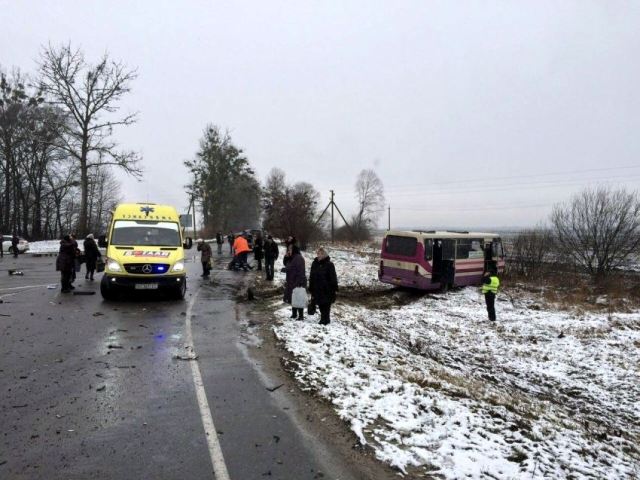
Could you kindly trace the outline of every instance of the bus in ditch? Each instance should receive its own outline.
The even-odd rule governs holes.
[[[456,286],[479,285],[485,271],[495,270],[499,273],[504,272],[505,258],[501,237],[497,234],[484,232],[434,231],[399,231],[391,230],[386,232],[382,243],[378,276],[381,282],[399,286],[425,290],[444,290]]]

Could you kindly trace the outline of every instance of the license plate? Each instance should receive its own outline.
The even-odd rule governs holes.
[[[149,290],[158,289],[158,284],[154,283],[150,284],[135,284],[135,289],[145,290]]]

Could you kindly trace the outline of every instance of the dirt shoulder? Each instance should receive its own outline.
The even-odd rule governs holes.
[[[389,480],[398,478],[398,472],[376,459],[371,448],[361,445],[347,423],[339,418],[329,403],[312,392],[302,390],[292,375],[295,363],[289,354],[277,340],[272,330],[275,320],[270,305],[282,295],[282,291],[277,284],[265,281],[262,277],[248,277],[244,288],[238,295],[238,301],[246,310],[248,322],[247,333],[257,341],[248,341],[248,353],[259,362],[264,372],[274,383],[274,395],[284,396],[285,407],[305,432],[319,440],[320,444],[328,446],[332,453],[342,459],[345,467],[350,471],[354,478],[365,480]],[[247,300],[247,287],[253,290],[254,300]]]

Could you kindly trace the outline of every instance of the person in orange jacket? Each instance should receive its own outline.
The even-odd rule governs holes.
[[[251,250],[248,245],[248,242],[246,238],[246,234],[242,234],[236,238],[234,242],[233,247],[235,254],[230,266],[231,269],[235,264],[246,271],[253,268],[247,264],[247,258],[248,254]]]

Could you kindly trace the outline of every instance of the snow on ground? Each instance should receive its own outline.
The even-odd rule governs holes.
[[[27,253],[35,254],[54,253],[58,253],[60,246],[60,240],[50,240],[46,241],[38,241],[29,243],[29,249]]]
[[[44,241],[29,242],[29,249],[26,253],[37,254],[45,254],[58,253],[60,248],[60,240],[48,240]],[[79,248],[82,252],[84,249],[83,244],[83,240],[79,240],[78,245]],[[104,251],[103,248],[99,250]]]
[[[290,307],[275,302],[278,322],[273,331],[291,354],[290,365],[302,387],[330,401],[362,442],[372,447],[377,457],[411,476],[427,472],[449,478],[634,478],[640,477],[640,418],[640,312],[621,314],[579,314],[547,310],[534,298],[514,298],[502,293],[497,303],[498,323],[487,322],[482,298],[475,287],[447,293],[415,296],[376,283],[377,262],[369,252],[351,250],[329,251],[336,266],[342,290],[332,313],[332,323],[326,328],[317,325],[318,317],[307,317],[303,323],[290,319]],[[360,296],[352,294],[368,284],[374,291]],[[308,269],[312,257],[306,255]]]

